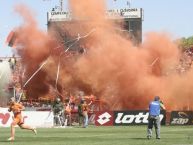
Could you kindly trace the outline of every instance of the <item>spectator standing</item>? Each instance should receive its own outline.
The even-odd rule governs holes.
[[[149,115],[148,124],[147,137],[149,140],[152,136],[152,130],[153,126],[155,126],[156,138],[156,139],[160,139],[160,119],[159,114],[160,116],[160,110],[163,109],[165,110],[165,106],[163,104],[161,100],[160,102],[160,98],[159,96],[155,96],[154,101],[150,102],[149,107]]]
[[[57,97],[54,102],[53,107],[52,105],[54,116],[54,125],[59,126],[64,126],[64,106],[60,98],[58,97]]]

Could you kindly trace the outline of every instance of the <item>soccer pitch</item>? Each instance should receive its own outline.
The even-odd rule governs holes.
[[[16,130],[16,136],[15,141],[10,143],[7,139],[10,135],[10,128],[0,128],[0,145],[193,145],[193,126],[162,126],[161,131],[161,140],[155,139],[155,133],[151,140],[146,140],[146,126],[136,126],[114,127],[100,127],[90,126],[87,128],[81,128],[77,127],[67,128],[51,128],[45,129],[41,128],[37,129],[39,134],[35,135],[29,131],[19,129],[18,127]]]

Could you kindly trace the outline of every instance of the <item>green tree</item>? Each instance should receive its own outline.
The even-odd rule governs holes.
[[[185,49],[192,47],[193,47],[193,36],[186,38],[184,37],[180,39],[180,48]]]

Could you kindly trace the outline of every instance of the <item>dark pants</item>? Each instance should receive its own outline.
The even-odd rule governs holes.
[[[82,114],[80,112],[79,115],[79,119],[78,117],[79,121],[79,126],[81,126],[83,124],[84,120],[84,118]]]
[[[156,138],[160,138],[160,117],[158,116],[151,116],[150,114],[148,121],[148,128],[147,133],[150,138],[152,135],[152,131],[153,125],[155,127],[156,137]]]

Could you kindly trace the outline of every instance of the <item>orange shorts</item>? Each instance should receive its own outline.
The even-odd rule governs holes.
[[[12,124],[15,125],[19,125],[19,126],[23,124],[24,124],[23,119],[21,115],[18,115],[14,116],[14,118]]]

